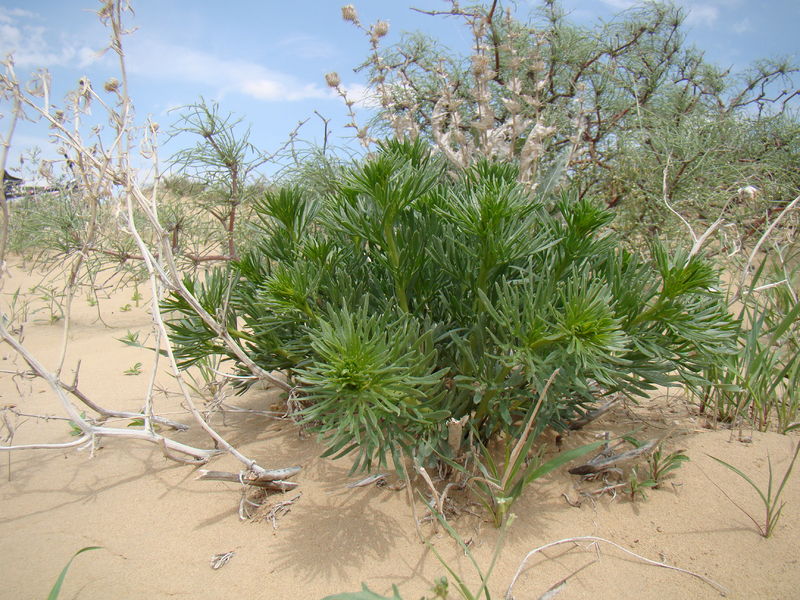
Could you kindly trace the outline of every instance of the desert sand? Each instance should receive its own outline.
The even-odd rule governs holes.
[[[348,475],[349,461],[320,459],[323,448],[294,424],[258,413],[228,413],[211,419],[220,433],[267,469],[301,465],[298,490],[269,497],[273,504],[301,495],[278,520],[239,520],[240,484],[197,480],[197,468],[166,460],[157,446],[143,442],[107,438],[98,450],[25,450],[0,455],[0,599],[45,598],[62,567],[76,550],[93,544],[104,548],[78,556],[67,576],[61,599],[319,599],[329,594],[359,590],[363,581],[374,591],[389,596],[393,582],[406,600],[421,598],[446,571],[429,548],[418,539],[406,493],[383,487],[345,487],[361,477]],[[761,521],[764,510],[755,492],[707,455],[720,457],[766,485],[768,456],[782,475],[797,437],[709,428],[704,418],[673,389],[637,405],[623,404],[587,428],[566,438],[563,449],[593,440],[607,431],[617,434],[638,429],[639,439],[670,433],[667,449],[683,449],[690,459],[661,488],[634,502],[623,495],[587,498],[578,492],[599,488],[600,482],[582,482],[564,468],[532,484],[512,510],[516,515],[489,585],[493,598],[502,598],[520,562],[531,549],[557,540],[579,536],[600,536],[647,558],[696,572],[724,586],[730,598],[800,598],[800,567],[796,544],[800,538],[800,474],[795,474],[784,492],[785,508],[772,539],[762,539],[753,523],[723,492]],[[515,599],[537,599],[567,577],[556,597],[561,600],[720,598],[720,591],[691,575],[646,564],[602,542],[598,548],[587,542],[560,545],[532,557],[514,588]],[[140,410],[151,367],[151,354],[117,341],[129,331],[151,332],[146,300],[135,306],[131,288],[113,291],[94,308],[82,297],[76,298],[65,371],[68,380],[80,359],[80,388],[109,409]],[[498,534],[480,508],[463,495],[455,498],[460,514],[449,521],[469,544],[479,565],[488,565]],[[31,294],[31,311],[23,330],[26,345],[52,370],[59,353],[63,323],[51,323],[43,302]],[[0,406],[12,404],[23,412],[64,416],[43,382],[2,374]],[[67,421],[26,418],[17,419],[14,444],[70,441]],[[452,539],[425,522],[421,532],[452,567],[476,588],[477,576],[468,559]],[[157,408],[175,419],[192,425],[191,417],[168,391],[175,387],[167,371],[158,373]],[[268,410],[280,400],[273,390],[253,390],[228,402],[254,410]],[[6,309],[16,288],[24,295],[37,280],[15,265],[1,292]],[[211,442],[196,425],[175,439],[210,448]],[[4,371],[23,370],[23,364],[5,344],[0,351]],[[239,465],[230,456],[213,459],[211,469],[238,471]],[[233,551],[233,557],[219,569],[210,568],[211,556]],[[143,363],[140,376],[123,373],[137,362]],[[417,514],[426,514],[422,501],[416,500]]]

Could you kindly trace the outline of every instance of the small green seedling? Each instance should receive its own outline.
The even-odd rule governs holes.
[[[129,330],[123,338],[117,338],[118,340],[127,345],[137,347],[141,347],[141,343],[139,339],[139,332]]]
[[[649,468],[649,477],[641,482],[642,484],[650,481],[654,484],[645,486],[659,490],[668,473],[678,468],[685,462],[690,460],[687,456],[683,454],[684,450],[676,450],[668,454],[663,451],[662,443],[658,443],[646,460]],[[622,437],[637,448],[639,448],[645,443],[630,435],[627,435]]]
[[[446,577],[442,576],[434,582],[434,585],[432,589],[434,595],[431,600],[441,599],[439,600],[447,600],[448,594],[449,583]],[[423,600],[428,600],[427,597]]]
[[[644,479],[640,479],[638,474],[636,468],[633,468],[630,473],[628,484],[628,491],[631,501],[635,502],[638,496],[643,500],[647,500],[647,495],[645,490],[651,488],[656,488],[658,484],[652,477]]]
[[[677,450],[667,454],[664,453],[661,445],[659,444],[652,453],[648,459],[648,463],[650,470],[650,479],[654,481],[654,488],[659,489],[668,473],[678,468],[685,462],[690,460],[687,455],[682,454],[683,450]]]
[[[32,294],[38,294],[38,299],[46,304],[46,306],[33,312],[39,312],[39,310],[46,310],[50,313],[48,320],[50,324],[54,324],[59,321],[64,317],[64,310],[62,305],[64,298],[64,293],[59,293],[55,287],[47,288],[43,286],[36,286],[30,289]]]
[[[83,431],[75,422],[70,420],[68,423],[70,426],[70,431],[69,435],[74,437],[78,437],[83,435]],[[85,419],[87,414],[83,410],[80,414],[81,418]]]
[[[778,521],[785,503],[779,503],[782,492],[791,474],[796,461],[800,452],[800,441],[796,446],[790,463],[774,495],[774,476],[771,461],[768,454],[768,471],[769,475],[766,493],[754,483],[752,479],[736,467],[711,455],[709,457],[731,470],[748,483],[758,494],[765,508],[765,520],[762,526],[752,515],[738,504],[723,490],[719,488],[728,499],[751,519],[763,537],[767,538],[771,536]]]
[[[132,309],[132,307],[130,303],[128,303],[120,307],[120,311],[123,312],[130,312]]]
[[[130,421],[127,426],[129,428],[135,428],[144,427],[145,423],[144,419],[140,418],[137,418]],[[152,429],[157,432],[162,428],[157,424],[151,423]]]
[[[142,369],[142,362],[137,362],[130,368],[124,371],[124,375],[133,376],[139,375],[143,372]]]

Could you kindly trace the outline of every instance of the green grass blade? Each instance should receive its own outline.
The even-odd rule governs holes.
[[[770,346],[775,345],[787,330],[797,321],[800,316],[800,303],[797,303],[783,318],[771,332],[771,337],[768,344]]]
[[[463,541],[456,531],[451,527],[442,514],[435,510],[434,507],[423,498],[423,500],[430,512],[439,522],[445,529],[450,536],[457,542],[473,565],[473,566],[483,582],[484,576],[467,545]],[[450,566],[438,552],[433,544],[426,540],[425,543],[432,551],[439,561],[451,575],[458,586],[461,594],[466,600],[475,600],[475,596],[471,593],[463,580]]]
[[[88,547],[85,547],[77,551],[69,560],[62,570],[51,590],[46,600],[56,600],[58,597],[66,575],[71,564],[76,557],[82,553],[87,551],[100,549],[100,546],[92,546]]]
[[[729,469],[738,475],[753,487],[753,489],[757,492],[765,506],[770,506],[767,498],[758,486],[745,474],[740,470],[734,466],[720,459],[710,455],[706,455]]]
[[[469,590],[463,581],[438,552],[433,544],[426,540],[425,543],[431,550],[439,561],[453,578],[457,585],[462,596],[468,600],[474,600],[474,597]]]
[[[771,506],[773,501],[772,495],[774,475],[770,457],[768,454],[767,458],[768,464],[768,479],[767,496],[767,500],[768,506]]]
[[[499,537],[495,545],[495,547],[481,587],[475,596],[480,596],[482,592],[485,593],[487,600],[491,600],[490,594],[488,588],[488,582],[495,567],[500,554],[504,545],[508,530],[515,517],[513,513],[503,522]]]
[[[785,503],[782,503],[780,507],[775,511],[770,513],[768,520],[766,524],[766,528],[764,537],[771,537],[774,528],[777,524],[783,510]]]
[[[785,473],[774,499],[774,502],[776,505],[788,480],[793,470],[796,461],[800,452],[800,441],[798,441],[791,461]]]

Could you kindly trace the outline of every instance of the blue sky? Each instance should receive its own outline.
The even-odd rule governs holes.
[[[363,76],[352,72],[368,53],[368,41],[340,17],[341,2],[334,0],[297,0],[288,3],[271,0],[134,0],[135,15],[127,22],[137,30],[125,40],[132,95],[138,116],[151,115],[166,131],[177,115],[170,109],[196,101],[200,96],[219,102],[223,111],[234,113],[252,127],[252,141],[267,152],[278,147],[298,121],[311,117],[299,136],[312,142],[321,139],[321,121],[313,115],[314,109],[332,119],[334,143],[346,144],[345,112],[340,100],[325,86],[324,73],[337,70],[346,86],[358,95],[363,88]],[[99,90],[106,79],[116,73],[113,54],[98,55],[107,42],[107,34],[93,13],[99,5],[88,0],[0,0],[0,55],[13,51],[20,78],[41,66],[52,71],[54,98],[58,98],[86,74]],[[759,57],[800,55],[797,33],[800,28],[800,0],[681,0],[677,3],[686,9],[689,38],[712,61],[726,67],[742,68]],[[402,32],[420,30],[433,35],[447,47],[464,51],[469,47],[468,31],[454,19],[433,18],[409,10],[413,6],[424,9],[445,9],[446,3],[441,0],[352,0],[364,24],[383,19],[390,23],[390,34],[383,40],[388,44],[398,41]],[[615,13],[638,3],[633,0],[562,0],[562,4],[575,20],[585,25],[599,19],[610,19]],[[47,144],[47,129],[40,124],[22,123],[14,139],[9,167],[17,167],[19,153],[29,146]],[[518,15],[524,15],[539,2],[532,0],[517,0]],[[181,140],[171,140],[162,151],[164,158],[181,146]],[[4,114],[9,105],[1,104]]]

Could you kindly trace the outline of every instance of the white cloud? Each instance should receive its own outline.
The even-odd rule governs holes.
[[[728,10],[741,4],[741,0],[678,0],[677,5],[685,9],[687,16],[686,20],[689,25],[698,26],[713,27],[718,21],[722,7]],[[599,0],[605,5],[616,11],[622,11],[637,6],[641,6],[646,4],[651,0]],[[596,0],[582,0],[585,2],[596,2]]]
[[[81,47],[77,52],[78,66],[81,68],[85,68],[101,60],[104,54],[103,51],[99,51],[86,47]]]
[[[246,80],[241,83],[241,90],[244,94],[249,95],[257,99],[266,100],[273,100],[278,99],[286,91],[279,82],[272,79],[261,78]]]
[[[11,148],[11,155],[15,157],[15,162],[8,165],[16,169],[32,152],[36,152],[39,159],[56,160],[62,157],[56,151],[56,145],[49,138],[40,136],[21,133],[17,132],[12,139]],[[30,164],[29,160],[24,163]]]
[[[289,36],[281,39],[276,42],[276,46],[290,49],[296,55],[301,58],[306,59],[328,58],[336,53],[336,47],[331,44],[320,39],[313,35],[299,34],[300,35]]]
[[[3,45],[5,46],[14,47],[19,45],[22,35],[21,31],[17,28],[5,22],[0,26],[0,36],[3,40]]]
[[[128,64],[131,72],[157,79],[186,83],[201,84],[216,88],[220,95],[231,92],[237,92],[264,101],[292,101],[315,98],[327,98],[331,94],[322,84],[300,82],[292,75],[275,71],[248,60],[221,58],[201,50],[139,38],[130,44],[127,52]]]
[[[14,31],[3,31],[9,35],[2,49],[3,54],[13,54],[16,64],[23,67],[47,67],[68,65],[75,58],[76,52],[75,47],[65,46],[54,48],[44,38],[45,29],[40,27],[28,27],[21,29],[10,27],[6,28]]]
[[[701,25],[711,27],[715,24],[719,16],[719,7],[709,4],[693,4],[688,7],[687,23],[691,25]]]
[[[636,5],[642,3],[635,0],[602,0],[603,3],[615,9],[620,10],[624,10],[632,7]]]
[[[11,23],[16,18],[36,18],[39,16],[32,12],[23,9],[15,8],[8,8],[0,6],[0,22]]]
[[[68,39],[63,35],[57,36],[43,26],[20,22],[24,20],[39,20],[38,15],[21,9],[7,9],[0,7],[0,56],[13,55],[15,64],[24,68],[66,66],[71,66],[83,68],[95,60],[89,60],[89,56],[96,53],[86,46]]]
[[[732,30],[738,34],[742,34],[747,32],[752,31],[753,27],[749,18],[746,18],[736,23],[732,26]]]
[[[381,105],[375,91],[365,85],[358,83],[353,83],[351,84],[345,84],[342,86],[348,96],[348,99],[352,100],[357,107],[364,108],[377,108]]]

